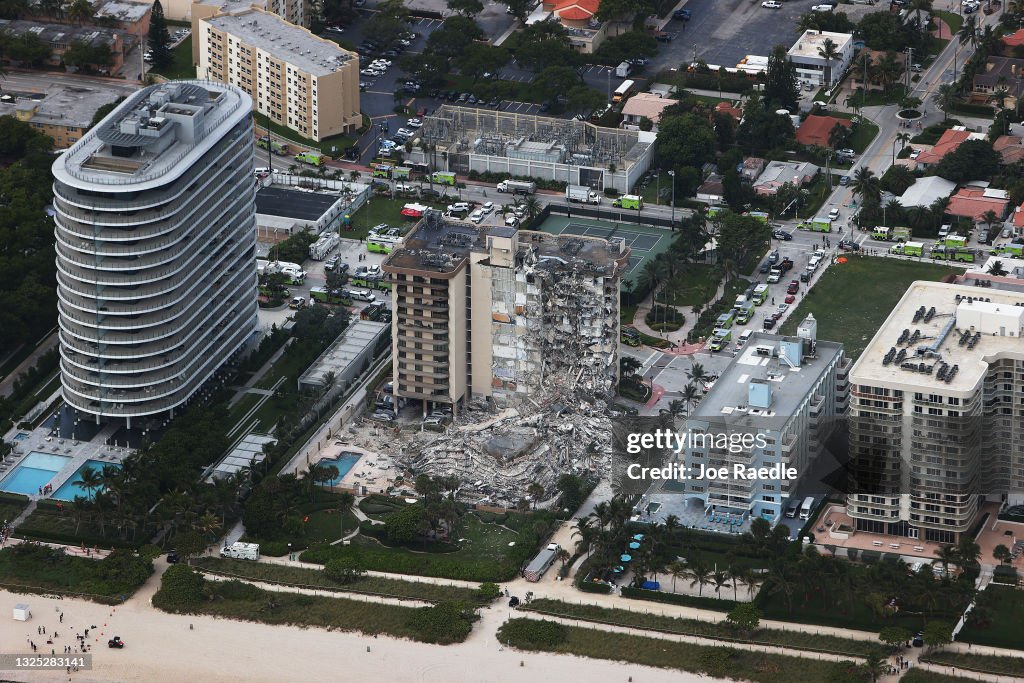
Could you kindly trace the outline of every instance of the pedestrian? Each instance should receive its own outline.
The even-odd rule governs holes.
[[[772,297],[772,305],[776,304],[775,303],[775,299],[776,298]]]
[[[61,612],[60,615],[59,620],[61,624],[63,621],[63,612]]]

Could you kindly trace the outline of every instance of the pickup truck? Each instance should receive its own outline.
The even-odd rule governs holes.
[[[767,279],[767,282],[772,284],[780,282],[783,272],[780,267],[775,267],[771,269],[771,270]]]
[[[782,273],[786,273],[794,267],[792,260],[786,256],[781,262],[778,266]]]

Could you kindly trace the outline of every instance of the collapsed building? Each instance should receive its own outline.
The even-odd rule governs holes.
[[[454,474],[493,500],[518,500],[528,483],[552,484],[561,472],[593,469],[610,451],[605,401],[613,395],[618,377],[619,284],[629,262],[629,250],[624,241],[550,234],[449,221],[431,211],[382,266],[392,282],[393,395],[428,410],[451,407],[457,423],[444,434],[424,432],[392,442],[406,466],[417,473]]]

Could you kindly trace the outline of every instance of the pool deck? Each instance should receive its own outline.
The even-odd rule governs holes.
[[[319,463],[324,460],[337,460],[343,452],[359,455],[359,459],[333,489],[355,491],[360,495],[378,492],[383,494],[399,474],[399,470],[391,461],[391,457],[356,446],[343,440],[336,439],[322,447],[316,457],[308,462],[291,462],[282,473],[293,473],[297,475],[307,471],[311,462]]]
[[[58,491],[87,462],[91,460],[112,464],[120,464],[122,459],[135,451],[125,446],[110,446],[105,443],[118,429],[118,425],[113,423],[106,426],[89,441],[80,441],[52,436],[50,430],[42,427],[29,432],[27,438],[13,441],[13,452],[8,455],[0,466],[0,479],[7,477],[22,461],[29,453],[36,452],[63,456],[71,458],[50,482],[53,492]],[[40,495],[33,493],[28,496],[32,501],[50,499],[52,495]],[[25,432],[17,429],[13,433]]]

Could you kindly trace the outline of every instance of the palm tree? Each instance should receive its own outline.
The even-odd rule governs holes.
[[[994,211],[990,209],[985,212],[981,217],[982,221],[984,221],[987,227],[991,230],[991,226],[999,220],[998,215]]]
[[[921,21],[921,15],[922,11],[930,14],[932,10],[932,0],[911,0],[909,9],[915,12],[915,16],[918,27],[923,31],[928,27],[926,26],[922,26]]]
[[[886,671],[887,667],[886,663],[878,655],[874,655],[867,658],[866,661],[861,664],[862,669],[867,676],[869,676],[872,682],[877,681],[879,677],[883,675]]]
[[[642,367],[642,362],[631,356],[622,356],[619,363],[620,373],[623,377],[633,377]]]
[[[963,22],[959,30],[957,35],[961,46],[968,45],[973,48],[977,48],[978,42],[977,21],[975,15],[969,15]]]
[[[967,535],[961,537],[956,549],[960,563],[965,566],[972,566],[977,564],[982,553],[981,549],[978,543]]]
[[[1008,273],[1001,260],[996,260],[989,266],[988,273],[994,276],[1004,276]]]
[[[726,571],[726,574],[732,584],[734,591],[734,602],[738,602],[738,583],[746,578],[746,570],[734,564],[730,564]]]
[[[959,554],[955,545],[950,544],[942,546],[934,552],[937,559],[932,562],[932,564],[942,564],[944,575],[948,575],[948,565],[957,563],[959,559]]]
[[[829,38],[826,38],[818,49],[818,55],[825,60],[825,88],[831,88],[832,84],[832,62],[841,55],[837,44]],[[923,1],[921,0],[914,0],[917,2]]]
[[[597,533],[597,529],[592,526],[592,519],[588,518],[577,519],[576,529],[572,534],[572,538],[579,538],[576,544],[576,552],[581,555],[585,555],[589,554],[593,546]]]
[[[675,419],[676,419],[687,414],[687,404],[684,400],[677,399],[670,401],[668,408],[668,413]]]
[[[75,24],[81,25],[92,21],[95,16],[95,11],[89,0],[74,0],[67,9],[67,18]]]
[[[857,169],[854,175],[853,189],[854,193],[860,195],[863,204],[869,204],[876,206],[880,202],[881,194],[881,186],[880,181],[873,171],[865,165]]]
[[[686,578],[689,576],[686,564],[681,561],[677,560],[670,563],[666,569],[672,578],[672,592],[675,593],[676,589],[676,580],[680,578]]]
[[[729,583],[729,578],[726,572],[722,571],[715,571],[711,577],[712,582],[713,581],[716,593],[720,599],[720,594],[721,588]]]
[[[86,498],[90,500],[94,500],[94,492],[98,489],[102,488],[102,484],[100,472],[91,467],[86,467],[81,473],[79,479],[75,484],[86,492]]]
[[[687,575],[691,580],[690,583],[691,588],[695,586],[699,586],[699,596],[702,595],[703,586],[711,583],[713,573],[713,569],[708,566],[699,560],[688,566]]]
[[[542,208],[538,199],[532,195],[523,200],[523,206],[525,210],[525,216],[527,225],[531,225],[538,217],[542,211]]]
[[[694,403],[697,400],[699,393],[697,386],[692,382],[688,382],[683,388],[680,393],[683,401],[686,403],[687,409],[687,414],[691,410]]]
[[[752,568],[747,568],[742,573],[742,580],[748,591],[748,597],[753,598],[759,587],[759,576]]]
[[[698,363],[693,363],[690,370],[686,372],[688,380],[695,383],[700,383],[707,379],[708,376],[702,364]]]
[[[903,71],[903,69],[897,60],[896,53],[892,51],[887,51],[879,60],[874,71],[882,84],[884,92],[889,93],[893,85],[899,78]]]
[[[944,218],[950,202],[950,197],[938,197],[929,207],[936,225],[940,224]]]
[[[896,135],[894,139],[893,146],[893,164],[895,164],[896,156],[896,151],[895,147],[898,142],[900,145],[900,151],[902,151],[911,138],[910,134],[905,132],[901,132]]]

